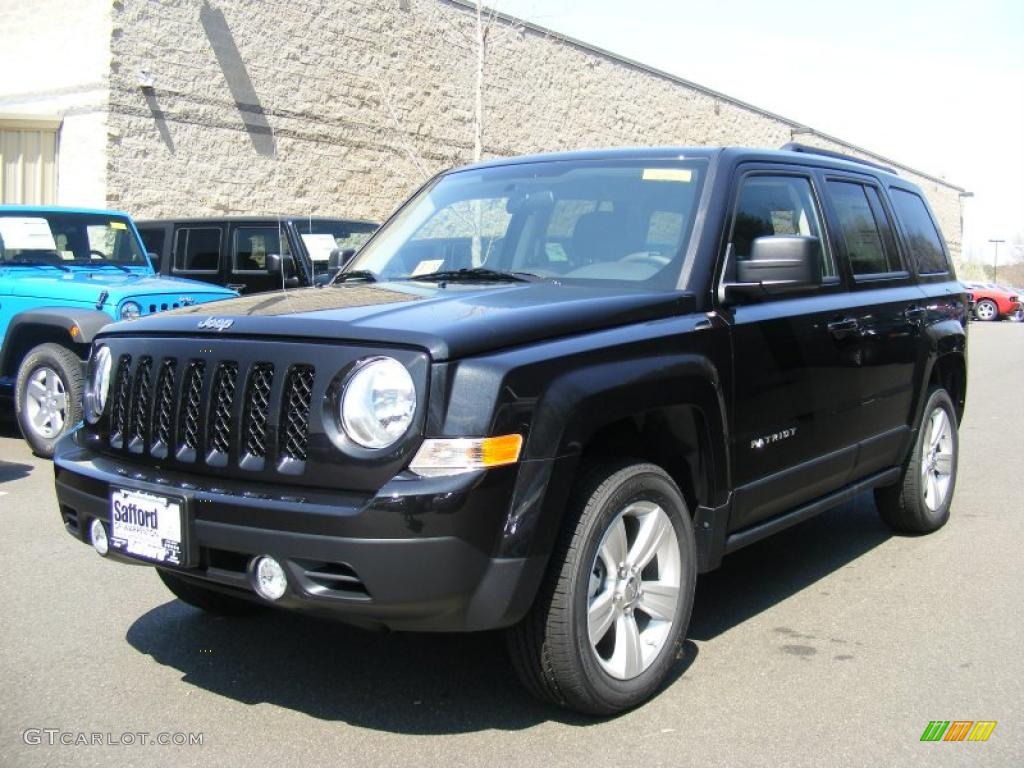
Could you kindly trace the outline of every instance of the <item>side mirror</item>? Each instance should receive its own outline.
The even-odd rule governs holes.
[[[274,253],[266,255],[265,263],[267,272],[272,275],[279,276],[283,273],[285,277],[289,277],[294,273],[295,267],[291,256]]]
[[[737,282],[725,284],[726,294],[743,295],[775,294],[814,289],[820,287],[822,280],[821,245],[817,237],[793,235],[758,237],[753,242],[749,259],[736,262]]]
[[[292,256],[288,254],[283,255],[281,254],[272,253],[266,255],[265,265],[268,274],[278,279],[284,279],[284,287],[295,287],[299,285],[298,280],[295,276],[295,265]]]
[[[347,249],[332,249],[329,255],[328,269],[335,272],[345,267],[355,254],[356,249],[351,248]]]

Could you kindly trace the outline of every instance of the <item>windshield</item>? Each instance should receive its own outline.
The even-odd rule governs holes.
[[[307,220],[295,219],[294,224],[312,261],[314,276],[327,274],[331,250],[358,250],[378,228],[377,223],[343,220]]]
[[[74,265],[100,267],[104,264],[111,264],[123,268],[128,266],[149,268],[149,263],[125,217],[102,214],[62,212],[8,211],[0,213],[0,264],[22,264],[47,265],[61,267]]]
[[[371,271],[381,280],[423,279],[433,273],[480,268],[549,278],[568,283],[613,281],[674,289],[692,228],[706,164],[704,160],[563,161],[526,163],[445,174],[410,201],[356,257],[349,269]]]

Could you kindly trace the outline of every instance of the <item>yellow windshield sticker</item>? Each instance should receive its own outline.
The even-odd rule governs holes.
[[[109,226],[113,229],[122,230],[126,230],[127,226],[125,222],[119,221],[111,221]]]
[[[692,172],[690,169],[678,168],[648,168],[643,170],[642,179],[652,181],[670,181],[688,183],[692,181]]]

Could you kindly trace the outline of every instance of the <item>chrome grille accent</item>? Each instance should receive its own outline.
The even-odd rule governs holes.
[[[130,378],[131,356],[122,354],[119,361],[115,379],[112,397],[110,424],[110,434],[111,444],[120,448],[123,444],[124,435],[127,424],[130,394]]]
[[[232,433],[232,411],[238,371],[238,365],[234,362],[220,362],[216,370],[211,398],[211,416],[208,443],[208,450],[226,456],[230,448]]]
[[[296,365],[290,369],[285,382],[280,423],[280,452],[282,456],[304,463],[307,458],[309,419],[314,378],[314,370],[312,366],[304,365]]]
[[[131,414],[130,441],[129,448],[135,452],[141,452],[146,443],[150,426],[149,421],[149,414],[151,387],[151,379],[152,357],[146,356],[140,359],[136,367],[131,400]]]
[[[176,369],[176,360],[172,358],[165,358],[162,363],[157,381],[154,417],[155,444],[160,446],[165,450],[171,444],[174,412],[174,380]]]
[[[254,365],[251,372],[245,397],[245,409],[243,415],[242,434],[246,436],[244,450],[250,456],[260,459],[265,458],[267,450],[267,422],[270,404],[270,395],[274,372],[273,364],[262,362]]]
[[[184,354],[174,354],[173,347],[163,350],[156,342],[140,350],[130,348],[116,355],[107,421],[99,426],[113,451],[158,459],[168,470],[178,463],[202,472],[226,471],[228,476],[261,472],[297,476],[304,474],[311,459],[310,441],[314,399],[322,391],[315,367],[301,358],[279,363],[234,355],[218,357],[213,349],[190,349]],[[156,350],[165,351],[164,355],[148,354]],[[210,357],[192,357],[197,351]]]
[[[202,386],[205,369],[204,361],[193,360],[188,365],[182,397],[182,408],[180,426],[180,438],[183,448],[190,452],[193,458],[200,445],[200,423]]]

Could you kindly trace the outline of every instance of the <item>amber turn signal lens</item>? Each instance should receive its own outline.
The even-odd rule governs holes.
[[[410,465],[411,471],[424,476],[442,476],[512,464],[518,461],[522,447],[523,437],[517,433],[507,435],[484,438],[446,438],[428,439],[424,441]]]

